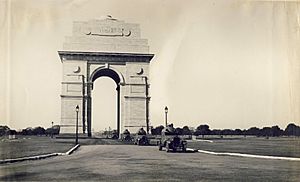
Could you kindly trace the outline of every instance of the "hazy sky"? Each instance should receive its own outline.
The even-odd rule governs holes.
[[[142,31],[142,37],[148,39],[151,53],[155,54],[150,66],[151,97],[150,108],[150,120],[152,125],[156,126],[164,123],[164,106],[169,106],[169,120],[177,126],[195,126],[206,123],[212,128],[245,128],[278,125],[283,128],[290,122],[300,123],[300,65],[299,61],[300,7],[299,3],[293,2],[212,1],[136,0],[24,0],[0,0],[0,124],[7,124],[11,127],[17,129],[32,126],[50,127],[52,121],[59,125],[60,117],[60,101],[62,73],[62,65],[58,56],[57,51],[62,49],[65,36],[72,34],[72,21],[96,19],[106,15],[111,15],[115,18],[131,23],[139,23]],[[110,126],[115,127],[115,99],[114,84],[109,78],[96,80],[93,96],[93,113],[95,130]],[[107,107],[103,109],[103,101]]]

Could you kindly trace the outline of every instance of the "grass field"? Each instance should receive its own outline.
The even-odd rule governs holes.
[[[267,139],[263,137],[232,137],[234,138],[213,139],[209,140],[208,138],[203,139],[205,140],[188,141],[188,147],[191,148],[216,152],[230,152],[241,153],[261,155],[277,156],[294,157],[300,157],[300,138],[290,137],[271,137]]]
[[[288,181],[299,182],[300,176],[300,161],[275,160],[251,158],[242,157],[220,156],[198,153],[168,153],[165,151],[159,151],[156,146],[117,145],[83,145],[71,155],[65,156],[60,156],[47,159],[0,165],[0,181],[123,181],[138,181],[147,182],[158,181],[162,182],[169,181],[224,181],[228,182],[239,181],[253,182],[260,181],[284,182]]]
[[[118,145],[118,141],[104,139],[80,139],[79,142],[83,145],[71,155],[65,156],[60,156],[47,159],[0,165],[0,181],[72,181],[76,180],[81,181],[279,181],[299,181],[300,177],[300,161],[279,160],[213,155],[201,153],[168,153],[165,151],[159,151],[157,146]],[[234,137],[226,137],[222,139],[212,138],[204,140],[188,140],[188,147],[192,148],[212,151],[217,152],[232,152],[263,155],[281,156],[300,157],[300,138],[280,138]],[[74,139],[53,139],[45,137],[20,137],[16,140],[0,139],[0,154],[1,158],[13,158],[53,152],[64,152],[74,145]]]
[[[188,147],[191,148],[211,151],[216,152],[230,152],[251,154],[262,155],[277,156],[292,157],[300,157],[300,138],[286,137],[272,137],[268,139],[261,137],[227,137],[222,139],[218,138],[206,138],[194,141],[195,140],[188,140]],[[6,138],[0,138],[0,160],[3,159],[15,158],[45,154],[56,152],[65,152],[71,148],[74,144],[74,139],[52,139],[48,137],[36,136],[17,136],[17,139],[9,140]],[[129,143],[124,143],[114,140],[106,139],[102,140],[92,139],[80,139],[79,142],[82,145],[110,145],[131,144]]]
[[[14,139],[10,140],[6,138],[2,137],[0,139],[0,160],[5,159],[9,159],[22,157],[31,156],[42,154],[47,154],[57,152],[65,152],[71,148],[73,145],[74,147],[74,142],[61,142],[58,140],[43,136],[17,136],[17,139]]]

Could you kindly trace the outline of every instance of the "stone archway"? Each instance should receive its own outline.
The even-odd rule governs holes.
[[[88,123],[87,127],[88,133],[91,133],[92,124],[91,119],[92,121],[92,104],[91,91],[93,88],[94,81],[99,78],[102,77],[108,77],[115,81],[116,86],[117,96],[117,120],[116,118],[117,125],[117,129],[118,137],[120,134],[120,90],[121,92],[120,87],[122,85],[124,85],[124,80],[122,75],[114,70],[110,68],[102,67],[100,67],[94,71],[88,79],[92,85],[90,90],[88,90],[88,98],[89,98],[87,103],[88,107],[87,114],[88,112],[88,118]]]
[[[75,129],[75,109],[76,105],[80,105],[79,121],[82,133],[86,133],[91,137],[91,128],[92,124],[91,117],[92,103],[91,92],[93,88],[93,82],[98,78],[102,76],[107,76],[113,79],[117,86],[117,123],[118,133],[126,129],[133,133],[137,132],[139,128],[143,127],[149,130],[149,104],[150,98],[148,89],[149,87],[149,64],[154,55],[149,53],[149,48],[147,44],[147,40],[141,38],[139,24],[126,23],[109,17],[101,20],[91,20],[87,22],[74,22],[73,27],[73,35],[66,38],[63,51],[58,51],[63,67],[63,75],[61,101],[61,133],[74,133]]]

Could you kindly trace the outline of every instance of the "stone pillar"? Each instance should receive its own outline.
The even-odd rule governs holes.
[[[86,98],[85,89],[86,91],[85,77],[84,75],[80,76],[82,77],[82,133],[85,134],[86,126],[86,116],[85,118],[86,112]]]
[[[120,85],[117,85],[117,89],[116,87],[117,93],[117,131],[119,137],[120,135]]]
[[[85,87],[84,89],[85,75],[86,61],[70,60],[62,60],[63,68],[62,90],[61,97],[61,126],[60,133],[68,133],[75,134],[76,124],[76,117],[75,108],[77,104],[79,107],[79,128],[83,129],[83,119],[85,114],[84,105],[84,93]]]
[[[92,104],[91,91],[92,83],[89,82],[87,88],[87,129],[88,137],[89,137],[93,136],[91,134],[92,129],[91,131],[92,127],[91,124],[93,123],[91,122],[92,116]]]

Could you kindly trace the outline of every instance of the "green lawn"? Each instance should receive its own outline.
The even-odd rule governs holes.
[[[279,156],[292,157],[300,157],[300,137],[271,137],[267,139],[263,137],[239,137],[235,138],[211,139],[212,142],[198,141],[188,141],[188,147],[191,148],[216,152],[230,152],[241,153],[261,155]],[[207,137],[203,140],[209,140]]]
[[[213,142],[198,141],[188,140],[188,147],[191,148],[211,151],[216,152],[231,152],[251,154],[262,155],[280,156],[291,157],[300,157],[300,138],[286,137],[271,137],[268,139],[261,137],[226,137],[222,139],[215,138],[209,139]],[[17,136],[17,139],[9,140],[6,138],[0,138],[0,160],[5,159],[15,158],[45,154],[57,152],[65,152],[74,146],[74,139],[52,139],[48,137],[40,136]],[[102,144],[106,145],[119,144],[125,144],[118,141],[113,140],[85,139],[80,139],[79,142],[82,145],[97,145]],[[210,138],[204,138],[206,141]]]
[[[58,152],[65,152],[69,150],[70,148],[74,146],[74,142],[60,142],[60,141],[56,139],[52,139],[48,137],[42,136],[17,136],[17,139],[14,139],[10,140],[4,137],[0,137],[0,160],[5,159],[19,158],[21,157],[32,156],[42,154],[46,154]]]
[[[16,163],[5,165],[0,165],[0,181],[112,181],[147,182],[158,181],[162,182],[169,181],[186,181],[191,182],[195,181],[248,182],[266,181],[269,182],[286,182],[288,181],[299,182],[300,176],[300,161],[274,160],[242,157],[220,156],[199,153],[168,153],[165,151],[159,151],[156,146],[115,145],[85,145],[69,156],[62,156],[44,160],[38,160]]]

